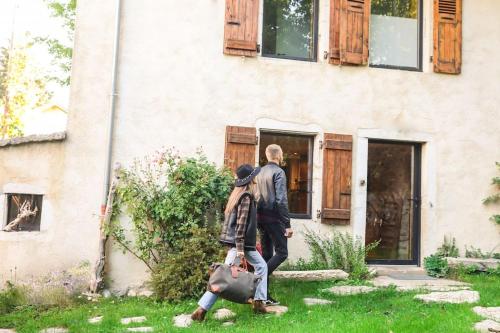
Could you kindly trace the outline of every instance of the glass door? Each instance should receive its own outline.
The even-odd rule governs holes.
[[[366,244],[379,241],[379,246],[369,253],[367,257],[368,262],[382,264],[418,264],[420,232],[420,199],[421,159],[421,145],[417,143],[396,142],[388,141],[369,141],[368,152],[368,172],[366,236]]]

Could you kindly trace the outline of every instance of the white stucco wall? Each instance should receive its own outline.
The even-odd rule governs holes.
[[[314,155],[312,215],[320,207],[322,158],[318,143],[324,132],[354,135],[353,184],[359,184],[364,161],[358,158],[360,131],[368,129],[388,133],[399,133],[400,138],[409,140],[423,133],[432,144],[428,150],[424,144],[423,162],[428,168],[423,170],[422,257],[431,253],[440,245],[445,234],[455,236],[461,249],[466,244],[488,250],[500,242],[500,229],[487,219],[496,209],[483,207],[480,200],[494,190],[489,184],[496,172],[494,162],[500,160],[500,130],[497,119],[500,115],[500,63],[490,60],[500,49],[496,36],[500,35],[500,3],[496,0],[464,0],[463,37],[463,73],[457,76],[433,74],[428,60],[432,49],[432,9],[430,0],[425,0],[424,29],[424,73],[383,69],[329,65],[322,56],[328,49],[329,0],[320,0],[318,59],[315,63],[257,57],[249,59],[222,55],[224,0],[146,1],[124,1],[119,78],[119,90],[113,160],[127,164],[134,158],[152,152],[162,146],[175,146],[184,154],[192,154],[201,145],[210,160],[222,165],[225,125],[235,125],[317,132]],[[48,178],[40,185],[52,188],[58,184],[63,198],[54,203],[54,236],[47,241],[54,255],[69,248],[76,254],[70,260],[66,254],[41,265],[27,256],[0,264],[1,271],[6,272],[15,262],[38,271],[82,258],[95,258],[97,242],[97,216],[101,192],[104,157],[105,117],[107,113],[112,45],[113,3],[93,0],[80,3],[71,112],[68,127],[69,140],[58,148],[64,157],[58,182]],[[110,256],[110,277],[117,288],[141,282],[147,275],[143,265],[116,250]],[[300,232],[307,228],[326,232],[332,229],[314,219],[292,221],[297,234],[290,243],[291,259],[306,253]],[[1,240],[0,251],[10,257],[20,250],[37,248],[41,243],[35,240]],[[353,187],[353,224],[340,230],[362,230],[362,190]],[[37,182],[37,173],[29,174],[26,166],[0,174],[0,184],[22,177],[27,182]],[[0,160],[13,166],[19,164],[15,160],[29,146],[0,151]],[[69,197],[78,210],[67,209],[63,205]],[[40,155],[39,165],[53,166]]]

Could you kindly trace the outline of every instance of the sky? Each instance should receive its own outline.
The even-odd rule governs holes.
[[[26,40],[26,32],[29,32],[32,37],[37,36],[45,37],[49,36],[64,40],[65,36],[57,19],[50,17],[50,13],[46,5],[43,0],[0,0],[0,46],[8,46],[13,32],[14,43],[21,43]],[[59,112],[53,113],[43,112],[37,110],[26,114],[23,118],[25,125],[25,135],[36,134],[44,134],[64,130],[66,126],[66,115]],[[67,110],[69,102],[69,89],[54,84],[49,87],[54,93],[53,103]],[[43,47],[38,47],[33,50],[38,64],[42,67],[51,67],[50,62],[50,56]]]

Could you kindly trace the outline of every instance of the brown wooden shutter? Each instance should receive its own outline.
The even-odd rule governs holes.
[[[333,64],[340,64],[365,65],[368,63],[369,45],[370,0],[330,0],[330,50],[329,54],[330,60],[329,62]]]
[[[461,72],[462,52],[462,0],[434,0],[434,52],[433,57],[434,71],[438,73],[458,74]]]
[[[321,213],[322,223],[334,225],[346,225],[350,223],[351,193],[352,159],[352,147],[353,141],[351,135],[329,134],[325,134],[323,145],[323,188],[322,209]]]
[[[234,172],[236,171],[237,167],[243,164],[249,164],[253,166],[255,165],[256,146],[258,142],[255,128],[248,127],[226,126],[226,138],[225,147],[224,164]]]
[[[257,56],[258,15],[259,13],[259,0],[226,0],[224,37],[224,54],[244,56]]]

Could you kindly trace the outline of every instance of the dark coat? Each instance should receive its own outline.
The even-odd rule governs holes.
[[[259,223],[261,223],[261,216],[264,221],[273,220],[282,223],[286,228],[290,228],[290,220],[287,195],[287,182],[285,172],[276,164],[270,161],[266,166],[262,167],[260,172],[256,179],[256,180],[260,194],[258,205]]]
[[[238,200],[238,203],[230,214],[226,214],[220,238],[220,242],[226,245],[232,246],[236,246],[236,236],[237,218],[238,210],[241,200],[246,196],[250,196],[250,205],[247,219],[245,227],[244,248],[248,251],[256,251],[256,245],[257,221],[256,217],[257,211],[255,199],[252,194],[248,192],[243,192]]]

